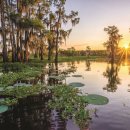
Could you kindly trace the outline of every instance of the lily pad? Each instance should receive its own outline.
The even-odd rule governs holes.
[[[72,77],[82,77],[82,75],[72,75]]]
[[[69,84],[69,86],[76,87],[83,87],[85,85],[83,83],[77,82],[73,82]]]
[[[0,105],[0,114],[7,111],[8,110],[8,106],[4,105]]]
[[[104,105],[108,103],[109,101],[110,100],[106,97],[99,95],[93,94],[89,94],[86,96],[82,96],[82,99],[86,102],[90,104],[97,105]]]

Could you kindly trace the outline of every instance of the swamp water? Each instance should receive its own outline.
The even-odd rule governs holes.
[[[92,119],[87,130],[130,130],[130,63],[123,63],[119,65],[113,64],[108,64],[105,62],[95,62],[83,61],[81,62],[77,62],[59,63],[56,69],[63,71],[69,69],[71,70],[69,74],[63,82],[67,84],[74,82],[79,82],[85,85],[79,88],[83,94],[96,94],[104,96],[108,98],[109,100],[108,104],[104,105],[88,105],[87,108],[97,110],[91,115]],[[72,120],[67,120],[69,121],[62,120],[60,114],[57,112],[48,110],[46,106],[47,101],[46,97],[31,97],[26,99],[26,101],[22,101],[17,107],[4,113],[0,115],[0,130],[79,130],[79,127],[75,124],[74,124]],[[47,66],[45,67],[52,70],[49,70],[47,75],[43,74],[41,78],[36,82],[40,83],[53,84],[58,82],[52,79],[47,80],[49,75],[53,74],[57,71],[52,72],[55,70],[55,66]]]

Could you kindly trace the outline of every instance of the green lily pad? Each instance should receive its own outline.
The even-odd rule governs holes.
[[[106,97],[99,95],[93,94],[89,94],[86,96],[82,96],[82,99],[89,104],[98,105],[104,105],[108,103],[109,101],[110,100]]]
[[[72,75],[72,77],[82,77],[82,75]]]
[[[73,82],[69,84],[69,86],[76,87],[83,87],[85,85],[83,83],[77,82]]]
[[[0,105],[0,114],[7,111],[8,110],[8,106],[4,105]]]

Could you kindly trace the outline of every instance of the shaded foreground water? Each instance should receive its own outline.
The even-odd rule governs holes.
[[[63,82],[67,84],[74,82],[80,82],[86,85],[80,88],[83,93],[96,94],[102,95],[108,97],[109,101],[108,105],[97,106],[99,105],[89,105],[88,108],[96,110],[92,115],[92,121],[91,121],[88,129],[91,130],[130,130],[130,101],[130,63],[114,64],[108,64],[105,62],[95,62],[83,61],[81,62],[77,62],[59,63],[56,69],[60,70],[64,70],[69,68],[73,68],[73,71],[69,75]],[[79,127],[70,120],[66,121],[62,119],[59,113],[54,111],[49,110],[46,106],[47,98],[38,96],[39,97],[31,97],[26,100],[22,100],[20,104],[16,108],[5,113],[0,116],[0,130],[79,130]],[[48,75],[43,74],[41,80],[38,81],[47,84],[58,83],[52,80],[47,81]],[[49,72],[49,74],[53,73],[54,68]],[[82,75],[80,76],[73,76],[75,75]],[[49,68],[48,66],[45,67]]]

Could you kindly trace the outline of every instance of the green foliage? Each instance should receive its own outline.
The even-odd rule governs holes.
[[[53,109],[60,111],[62,116],[64,119],[68,119],[72,117],[78,125],[82,128],[86,126],[88,124],[89,120],[89,114],[88,110],[85,110],[86,105],[88,105],[83,101],[85,100],[82,100],[81,96],[77,95],[81,92],[77,89],[73,88],[69,86],[63,85],[59,85],[52,88],[52,100],[49,101],[49,106],[52,110]]]
[[[8,85],[12,85],[18,80],[29,79],[27,78],[35,77],[41,74],[42,73],[41,69],[42,71],[42,67],[37,65],[36,67],[34,63],[34,65],[32,64],[28,65],[14,64],[17,65],[22,65],[20,66],[19,67],[21,71],[22,72],[13,72],[5,73],[0,76],[0,87],[4,87],[3,88],[10,86]],[[8,68],[8,70],[12,68],[13,67],[9,67],[12,65],[8,66],[7,70]],[[15,66],[14,67],[15,69]]]
[[[21,2],[22,6],[27,6],[35,4],[35,3],[39,1],[37,0],[22,0]]]
[[[11,20],[16,22],[16,21],[20,19],[20,14],[18,13],[10,13],[10,16]]]
[[[37,85],[35,86],[20,86],[19,88],[19,86],[9,89],[5,89],[5,91],[1,92],[0,91],[0,95],[4,95],[16,97],[17,99],[22,98],[26,98],[26,97],[34,95],[38,95],[38,94],[46,92],[46,90],[47,90],[45,86]]]
[[[16,98],[10,99],[12,98],[5,98],[2,100],[0,100],[0,105],[3,105],[10,106],[14,105],[18,103],[18,100]]]
[[[37,19],[23,18],[21,18],[19,22],[19,25],[23,28],[28,28],[32,27],[37,28],[44,28],[43,24],[42,24],[41,20]]]
[[[59,81],[61,81],[65,79],[65,75],[62,75],[56,76],[53,75],[48,77],[51,79],[61,80]]]

